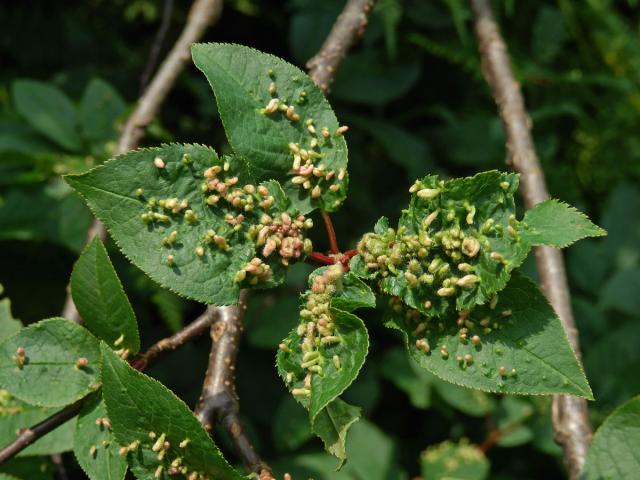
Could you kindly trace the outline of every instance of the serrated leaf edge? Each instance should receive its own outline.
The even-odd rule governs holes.
[[[98,251],[102,246],[102,250],[105,255],[110,266],[115,276],[119,290],[123,295],[127,306],[133,317],[136,328],[135,329],[135,344],[136,346],[135,351],[131,351],[132,354],[136,354],[140,349],[140,339],[137,318],[129,299],[118,276],[113,264],[103,243],[98,237],[94,237],[94,239],[87,243],[87,244],[82,251],[78,259],[74,264],[70,277],[71,280],[76,272],[78,261],[93,244],[97,242],[100,246],[97,247]],[[69,288],[73,299],[73,283],[70,279],[69,283]],[[92,333],[88,328],[87,329],[91,333]]]

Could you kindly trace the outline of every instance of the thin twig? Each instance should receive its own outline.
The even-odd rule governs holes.
[[[178,77],[188,64],[191,57],[190,52],[191,45],[202,37],[208,26],[216,22],[220,16],[223,4],[223,0],[195,0],[192,5],[184,29],[142,96],[141,96],[135,109],[127,119],[117,145],[116,154],[122,154],[137,147],[144,135],[145,129],[156,116]],[[78,323],[81,318],[68,291],[62,316]],[[106,230],[99,220],[95,219],[87,234],[87,239],[91,240],[95,235],[104,240],[106,236]]]
[[[549,198],[542,169],[536,153],[530,132],[531,124],[519,85],[514,78],[507,49],[492,12],[489,0],[470,0],[475,14],[475,27],[478,40],[484,75],[493,93],[507,136],[507,163],[521,175],[521,184],[525,205],[529,208]],[[558,395],[553,398],[552,417],[556,441],[562,445],[570,480],[577,479],[585,460],[591,435],[591,429],[588,421],[586,400],[572,396]],[[569,291],[563,259],[559,250],[543,246],[534,249],[542,289],[560,318],[574,351],[580,358],[580,351],[577,332],[571,308]]]
[[[162,47],[169,28],[172,14],[174,1],[172,0],[164,0],[164,6],[160,25],[150,51],[148,59],[140,79],[140,95],[142,95],[149,82],[152,74],[157,64]]]
[[[261,478],[273,478],[273,474],[267,464],[263,462],[246,436],[239,418],[239,401],[235,388],[235,379],[236,357],[243,328],[243,319],[246,308],[247,290],[242,290],[239,304],[230,306],[218,307],[216,319],[210,329],[212,344],[208,367],[204,379],[202,393],[195,411],[196,416],[207,430],[211,432],[215,423],[219,423],[228,432],[243,463],[251,472],[255,472]]]
[[[349,50],[364,33],[368,22],[368,16],[374,5],[375,0],[349,0],[331,30],[318,53],[307,62],[307,67],[309,71],[309,75],[316,84],[326,93],[334,79],[336,72]]]
[[[64,464],[64,460],[62,454],[58,453],[50,455],[51,462],[53,463],[56,475],[57,480],[69,480],[69,477],[66,468]]]
[[[24,429],[20,432],[15,440],[0,450],[0,464],[9,460],[40,438],[68,421],[79,413],[88,396],[87,396],[66,407],[60,411],[29,428]]]
[[[203,313],[188,325],[178,332],[171,336],[160,340],[150,347],[144,353],[137,356],[130,362],[131,366],[143,372],[150,363],[154,362],[160,355],[175,350],[195,338],[201,335],[208,330],[218,315],[218,307],[210,306]]]
[[[205,332],[217,317],[218,309],[210,306],[195,320],[174,335],[160,340],[143,353],[132,360],[131,365],[142,372],[163,353],[173,351],[189,342]],[[93,394],[89,394],[82,399],[67,407],[32,427],[23,430],[14,441],[0,450],[0,464],[8,460],[40,438],[63,424],[71,418],[78,414],[85,400]]]

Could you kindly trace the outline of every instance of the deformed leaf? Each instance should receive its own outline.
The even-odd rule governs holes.
[[[350,420],[335,433],[335,441],[326,442],[328,451],[344,461],[343,438],[350,424],[357,419],[354,407],[347,408],[343,402],[333,405],[341,395],[357,376],[364,362],[368,348],[368,334],[363,322],[353,314],[335,307],[333,301],[348,309],[375,305],[373,296],[367,286],[351,274],[343,274],[342,265],[338,264],[333,266],[319,269],[310,277],[311,289],[303,297],[303,303],[300,315],[301,322],[280,345],[277,357],[278,371],[296,399],[309,410],[309,418],[313,431],[324,430],[331,425],[333,414]],[[318,418],[323,426],[317,427]],[[324,411],[332,405],[331,410]]]
[[[72,403],[99,387],[100,359],[99,341],[86,329],[70,321],[60,318],[52,318],[30,325],[4,340],[0,345],[0,384],[17,398],[33,405],[53,407],[61,407]]]
[[[412,196],[409,208],[404,210],[397,230],[384,227],[386,222],[378,222],[375,232],[366,234],[358,245],[360,259],[354,260],[354,272],[367,278],[380,278],[380,289],[390,295],[400,297],[408,305],[429,316],[439,316],[451,308],[462,309],[485,303],[507,284],[511,271],[523,262],[531,247],[518,237],[513,196],[518,186],[518,175],[489,171],[472,177],[443,181],[436,176],[428,176],[416,182],[411,188]]]
[[[335,211],[345,198],[347,187],[347,147],[334,113],[321,91],[304,72],[279,58],[241,45],[209,43],[193,45],[192,52],[194,63],[204,73],[213,89],[229,143],[235,152],[248,160],[257,180],[275,179],[280,181],[296,207],[304,214],[320,206],[328,211]]]
[[[550,199],[536,205],[527,211],[518,229],[522,238],[533,245],[543,244],[559,248],[563,248],[581,239],[588,237],[595,237],[607,235],[605,231],[591,222],[587,216],[573,207],[554,199]]]
[[[445,480],[449,479],[462,480],[483,480],[488,478],[490,465],[488,460],[479,448],[466,442],[461,442],[457,444],[446,440],[445,442],[431,447],[424,451],[421,456],[421,469],[422,477],[426,480]]]
[[[135,315],[105,248],[99,238],[95,237],[89,244],[82,253],[75,265],[71,277],[70,286],[74,303],[84,321],[84,325],[95,335],[116,349],[127,349],[132,354],[137,353],[140,347],[140,342]]]
[[[120,445],[115,441],[110,422],[102,396],[97,394],[84,405],[77,419],[75,427],[75,438],[74,453],[77,460],[83,470],[91,480],[122,480],[126,474],[127,466],[126,457],[119,454]]]
[[[640,460],[637,447],[640,443],[640,396],[636,396],[615,410],[598,429],[591,443],[581,478],[585,480],[615,479],[629,479],[636,478],[640,467]]]
[[[508,285],[489,305],[479,306],[470,311],[453,312],[437,319],[425,317],[415,310],[409,309],[396,299],[391,301],[391,307],[388,311],[388,326],[400,329],[404,334],[410,355],[418,364],[446,381],[467,387],[486,391],[516,394],[568,394],[593,399],[591,390],[580,365],[568,342],[567,336],[556,314],[536,285],[518,272],[513,275]]]
[[[0,445],[6,445],[16,439],[16,432],[34,425],[56,413],[60,409],[32,406],[15,398],[6,390],[0,389]],[[41,438],[19,453],[20,456],[31,456],[56,454],[71,450],[73,446],[74,431],[73,422],[67,422]]]
[[[239,479],[244,478],[228,464],[207,433],[186,404],[160,383],[135,370],[113,352],[106,344],[102,343],[101,347],[103,363],[103,394],[109,418],[117,442],[129,450],[127,457],[132,470],[137,477],[143,479],[151,479],[159,471],[161,475],[171,473],[177,464],[187,474],[196,472],[205,477],[218,480]]]
[[[376,299],[372,289],[356,275],[351,272],[347,272],[342,275],[335,291],[332,293],[330,301],[331,306],[347,312],[351,312],[360,308],[375,308],[376,304]],[[313,271],[309,277],[309,285],[312,286],[314,280],[317,276],[325,273],[329,267],[321,267]]]
[[[294,211],[276,181],[255,186],[244,161],[237,157],[219,158],[213,150],[205,146],[172,144],[157,148],[134,151],[115,158],[83,175],[66,176],[67,181],[87,200],[90,207],[103,222],[124,254],[155,281],[178,294],[209,304],[232,304],[238,301],[240,289],[244,287],[267,287],[276,285],[284,279],[284,266],[301,258],[311,246],[304,238],[304,231],[312,225]]]
[[[361,415],[361,408],[350,405],[338,397],[318,413],[311,430],[322,440],[326,451],[339,459],[338,469],[342,466],[346,460],[347,456],[346,447],[347,434],[351,426],[358,421]]]

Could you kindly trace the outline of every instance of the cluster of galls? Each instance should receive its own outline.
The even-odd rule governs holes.
[[[302,323],[298,326],[297,333],[300,338],[300,348],[302,353],[300,367],[306,371],[302,387],[292,389],[292,395],[297,396],[309,396],[311,392],[311,383],[312,375],[317,374],[322,375],[325,358],[320,350],[321,347],[325,347],[340,343],[341,339],[337,332],[333,317],[330,311],[330,300],[335,293],[343,274],[343,267],[339,263],[327,268],[322,274],[315,277],[313,281],[311,291],[307,294],[305,306],[300,312]],[[332,361],[336,369],[340,369],[340,360],[338,355],[333,355]],[[285,343],[281,343],[279,348],[286,352],[291,352],[290,346]],[[287,376],[287,383],[291,383],[295,380],[293,373],[289,372]]]
[[[303,121],[309,136],[307,146],[292,142],[288,144],[290,152],[293,158],[292,165],[292,183],[299,185],[309,192],[312,199],[320,198],[324,189],[334,192],[340,191],[340,184],[344,179],[346,173],[343,167],[337,171],[328,169],[321,163],[315,165],[316,161],[324,157],[319,148],[325,145],[330,145],[332,134],[326,126],[317,127],[312,117]],[[272,81],[268,88],[270,98],[266,106],[260,110],[261,114],[266,115],[283,114],[287,120],[293,123],[301,121],[301,117],[293,105],[288,104],[287,99],[277,97],[277,85]],[[348,126],[340,126],[332,133],[336,137],[340,137],[348,130]],[[306,102],[306,93],[303,89],[295,103],[302,104]],[[273,78],[273,72],[269,70],[269,75]],[[340,201],[336,201],[336,207]]]
[[[322,194],[323,190],[327,189],[331,192],[336,192],[340,190],[340,184],[344,180],[346,173],[344,167],[337,170],[327,169],[323,163],[315,164],[317,159],[322,158],[322,154],[317,151],[318,145],[318,139],[314,137],[310,140],[308,149],[302,148],[299,144],[291,142],[288,145],[290,152],[293,157],[292,170],[293,177],[290,181],[294,184],[302,186],[302,188],[309,191],[312,199],[318,199]],[[322,130],[322,134],[327,133],[327,138],[330,136],[326,128]],[[313,127],[313,123],[309,123],[309,127]]]
[[[462,231],[457,227],[430,236],[425,229],[416,234],[406,233],[406,228],[400,227],[397,232],[391,228],[381,235],[373,233],[366,234],[357,246],[368,272],[374,272],[383,277],[403,275],[409,288],[424,286],[432,287],[436,295],[442,297],[454,296],[460,289],[474,289],[481,280],[474,272],[474,267],[468,261],[475,257],[480,249],[480,242],[475,237],[465,237]],[[427,300],[424,305],[425,310],[431,307],[431,302]]]
[[[481,307],[476,310],[463,310],[457,311],[456,325],[458,329],[457,338],[461,345],[468,345],[472,347],[468,352],[455,358],[459,366],[464,369],[474,363],[473,352],[482,349],[482,336],[502,328],[501,322],[496,321],[498,313],[501,318],[506,319],[512,315],[512,311],[508,309],[500,311],[495,311],[498,303],[498,295],[494,295],[487,307]],[[427,318],[419,311],[408,307],[399,297],[391,297],[389,301],[389,307],[403,323],[410,335],[415,338],[415,345],[416,349],[430,355],[433,349],[426,337],[434,333],[434,328],[440,334],[450,327],[439,319]],[[516,368],[509,371],[506,367],[500,366],[497,373],[502,378],[517,377]],[[442,360],[448,360],[450,356],[447,345],[443,343],[437,347]],[[500,355],[500,347],[496,347],[495,351]],[[484,363],[481,367],[488,367]]]
[[[502,234],[504,227],[495,224],[494,219],[488,219],[478,226],[474,224],[476,212],[475,206],[466,201],[462,205],[464,212],[453,202],[448,206],[434,210],[421,221],[417,233],[408,233],[406,227],[400,227],[397,231],[390,229],[381,234],[367,233],[357,245],[367,271],[385,277],[403,275],[409,288],[425,287],[433,290],[434,294],[439,297],[452,297],[464,290],[471,291],[479,286],[481,279],[476,273],[476,267],[481,250],[487,251],[491,247],[486,235],[493,233]],[[438,188],[424,188],[420,182],[416,182],[410,189],[419,199],[429,201],[435,199],[442,191]],[[513,240],[517,240],[515,216],[512,215],[506,229]],[[492,261],[506,263],[502,255],[493,251],[485,255]],[[429,299],[423,304],[424,309],[430,309],[433,303]],[[440,228],[436,232],[432,225],[436,220]],[[466,230],[460,226],[465,224]]]
[[[254,285],[271,277],[271,267],[263,261],[275,253],[279,256],[279,261],[285,266],[311,252],[312,246],[310,241],[304,237],[303,232],[313,226],[312,221],[301,215],[293,219],[286,212],[276,214],[272,213],[275,200],[266,186],[247,184],[239,187],[240,178],[231,170],[230,158],[222,164],[210,166],[203,171],[204,182],[199,186],[206,203],[213,208],[223,208],[225,222],[230,226],[223,231],[207,230],[193,253],[199,258],[203,258],[206,253],[205,247],[216,248],[222,251],[229,251],[231,247],[227,233],[246,231],[249,239],[256,242],[256,246],[262,249],[263,259],[255,257],[236,273],[235,281],[239,283],[249,278],[248,284]],[[200,222],[195,212],[189,208],[189,203],[187,199],[170,198],[162,199],[151,198],[145,201],[150,210],[142,215],[142,221],[148,224],[169,223],[183,216],[186,225],[194,225]],[[170,248],[180,241],[178,230],[171,230],[160,240],[163,246]],[[154,164],[157,168],[164,169],[167,165],[161,157],[155,157]],[[166,265],[173,266],[175,259],[174,254],[167,254]],[[138,188],[135,193],[138,198],[145,202],[143,188]],[[183,164],[192,164],[190,154],[184,154],[182,160]],[[260,223],[248,225],[250,220],[255,222],[258,217]]]
[[[276,252],[282,265],[287,266],[292,262],[299,260],[303,255],[308,255],[312,250],[312,244],[310,239],[304,237],[304,231],[312,228],[313,224],[312,220],[300,215],[293,220],[288,213],[284,212],[273,217],[267,214],[263,214],[259,224],[250,226],[247,236],[255,242],[257,247],[262,248],[261,255],[266,259]],[[236,273],[235,280],[238,284],[249,278],[248,285],[254,285],[261,281],[268,280],[272,274],[271,267],[259,257],[255,257]]]
[[[256,186],[249,184],[237,188],[236,185],[239,181],[239,177],[229,173],[230,167],[229,161],[225,161],[223,165],[215,165],[206,169],[204,175],[206,182],[201,185],[201,189],[206,197],[206,203],[211,206],[218,205],[221,200],[229,207],[239,212],[238,216],[230,216],[226,218],[227,222],[238,230],[240,225],[244,219],[244,214],[249,213],[259,207],[264,210],[270,209],[274,202],[274,197],[270,195],[268,189],[264,186]]]
[[[176,456],[170,463],[166,458],[171,451],[172,445],[164,432],[158,436],[155,432],[151,431],[148,435],[149,440],[154,442],[148,447],[157,455],[157,460],[164,463],[157,467],[154,473],[154,478],[160,478],[166,470],[166,475],[183,475],[189,480],[210,480],[207,476],[202,473],[196,471],[192,471],[188,466],[184,465],[182,456]],[[119,448],[119,453],[122,457],[134,451],[141,447],[141,440],[135,440],[127,446]],[[190,441],[187,437],[178,444],[179,449],[186,449]],[[149,441],[145,439],[145,442]]]

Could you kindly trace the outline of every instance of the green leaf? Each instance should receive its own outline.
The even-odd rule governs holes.
[[[30,405],[15,398],[6,390],[0,390],[0,445],[6,445],[15,440],[17,432],[25,428],[29,428],[56,413],[59,409],[46,408]],[[73,422],[66,422],[19,453],[20,456],[28,456],[47,455],[61,453],[72,449],[74,432]]]
[[[132,355],[140,350],[140,342],[135,315],[105,248],[99,238],[95,237],[87,246],[76,263],[71,276],[70,286],[73,300],[82,318],[87,329],[114,348],[129,350]]]
[[[0,341],[1,341],[20,330],[22,327],[22,322],[19,320],[13,318],[11,311],[11,301],[7,298],[0,300]]]
[[[332,294],[330,301],[331,306],[347,312],[351,312],[360,308],[375,308],[376,304],[376,299],[372,289],[356,275],[351,272],[347,272],[342,275],[336,289]],[[313,271],[309,277],[309,286],[312,286],[314,280],[317,276],[325,273],[331,267],[321,267]]]
[[[490,466],[489,462],[480,449],[473,445],[463,442],[456,444],[450,441],[446,441],[442,443],[429,448],[421,454],[421,471],[423,479],[434,480],[444,480],[448,479],[463,480],[483,480],[488,478]]]
[[[524,219],[520,225],[519,232],[524,240],[534,245],[543,244],[559,248],[563,248],[583,238],[607,235],[605,231],[591,222],[583,213],[568,205],[551,198],[536,205],[525,213]]]
[[[353,273],[381,278],[380,289],[390,295],[400,297],[408,305],[429,316],[441,315],[454,306],[460,310],[486,303],[506,285],[512,271],[524,261],[531,247],[517,236],[513,196],[518,186],[518,175],[490,171],[471,177],[442,181],[436,176],[428,176],[416,182],[411,188],[412,196],[409,208],[403,211],[397,231],[389,228],[384,231],[384,222],[378,224],[375,232],[366,234],[357,246],[361,257]]]
[[[363,306],[375,306],[375,299],[370,289],[353,274],[344,274],[341,264],[317,269],[309,278],[311,288],[303,297],[299,326],[291,331],[281,344],[277,356],[278,372],[294,396],[309,412],[309,418],[313,431],[321,436],[328,451],[344,461],[344,441],[348,427],[359,417],[359,410],[338,399],[357,376],[364,362],[368,348],[368,334],[362,320],[349,312],[336,308],[334,302],[347,309],[354,309]],[[339,429],[331,424],[342,425]]]
[[[79,116],[82,134],[84,138],[92,142],[105,142],[114,138],[117,134],[116,125],[116,121],[124,111],[126,107],[124,102],[116,90],[109,84],[103,80],[98,78],[93,78],[86,87],[81,100],[79,108]]]
[[[640,396],[636,396],[614,411],[605,421],[596,432],[589,449],[582,477],[585,480],[620,478],[628,479],[635,478],[640,468],[640,458],[637,451],[637,446],[640,442]]]
[[[347,162],[347,147],[344,138],[336,133],[339,124],[329,104],[320,90],[304,72],[279,58],[241,45],[212,44],[195,44],[192,48],[193,62],[206,76],[213,89],[228,140],[235,153],[246,158],[257,180],[275,179],[280,181],[296,207],[304,214],[320,206],[328,211],[337,210],[345,198],[348,179],[346,172]],[[310,158],[310,164],[318,168],[323,164],[325,173],[334,172],[331,178],[318,180],[314,175],[309,176],[311,186],[307,189],[291,180],[299,178],[300,172],[294,170],[294,153],[289,146],[292,142],[305,151],[316,151]],[[276,97],[280,104],[292,106],[299,117],[297,121],[289,120],[284,111],[264,113],[265,107]],[[310,192],[319,186],[320,196],[312,200]],[[275,91],[270,93],[270,83],[275,84]],[[319,142],[315,148],[310,145],[311,140]],[[312,122],[313,128],[309,130],[307,122]],[[328,137],[322,134],[325,127]],[[335,192],[329,189],[336,184]]]
[[[502,292],[493,308],[489,305],[477,307],[467,314],[461,312],[449,314],[437,319],[424,317],[414,310],[408,310],[397,301],[392,300],[392,307],[388,311],[388,326],[400,329],[404,334],[410,356],[421,366],[444,380],[459,385],[484,391],[517,394],[568,394],[593,399],[592,392],[581,368],[569,344],[561,323],[546,299],[535,284],[517,272]]]
[[[12,94],[16,109],[21,116],[25,118],[30,125],[43,135],[57,144],[68,150],[77,151],[82,148],[82,141],[77,131],[78,121],[76,108],[70,99],[60,90],[47,83],[30,80],[19,80],[12,83]]]
[[[339,459],[337,469],[341,468],[347,458],[346,445],[347,435],[353,424],[359,420],[360,416],[360,408],[349,404],[345,402],[340,398],[336,398],[317,414],[312,430],[322,441],[326,451]]]
[[[232,304],[238,301],[240,289],[245,286],[268,287],[278,285],[284,278],[284,264],[302,258],[304,228],[276,182],[267,182],[256,188],[243,160],[236,157],[218,158],[213,150],[204,146],[172,144],[157,148],[134,151],[115,158],[83,175],[66,176],[66,180],[86,199],[90,207],[103,222],[120,248],[129,259],[160,285],[186,297],[209,304]],[[270,227],[281,229],[286,217],[293,224],[287,237],[298,243],[289,253],[282,249],[267,253],[263,243],[271,238]],[[260,267],[262,274],[246,274],[241,282],[238,276],[256,256],[270,267]],[[231,182],[223,195],[211,191],[216,181],[218,186]],[[235,206],[227,200],[236,198],[243,202]],[[212,172],[212,168],[221,169],[228,164],[228,171]],[[266,218],[269,228],[260,222]],[[245,219],[237,223],[240,214]],[[209,204],[211,198],[219,203]],[[258,233],[266,229],[266,235]]]
[[[322,344],[317,349],[317,359],[315,365],[320,365],[321,371],[312,374],[307,368],[302,368],[304,353],[301,341],[306,337],[301,337],[295,328],[283,342],[283,346],[278,353],[278,365],[280,375],[287,381],[287,374],[291,373],[290,380],[287,384],[290,390],[305,389],[305,378],[307,374],[311,374],[311,383],[306,396],[302,398],[302,402],[310,410],[310,420],[312,425],[317,414],[343,392],[353,382],[364,362],[368,348],[368,336],[363,321],[353,314],[333,308],[329,309],[335,329],[332,335],[341,339],[335,343]]]
[[[100,355],[98,340],[82,327],[61,317],[44,320],[23,329],[0,343],[0,384],[14,396],[30,404],[51,407],[60,407],[73,403],[99,387]],[[82,357],[87,361],[85,366],[78,366],[77,363]],[[21,361],[20,349],[24,349]]]
[[[75,438],[74,453],[77,460],[83,470],[91,480],[122,480],[126,474],[127,466],[126,457],[119,454],[120,445],[116,443],[109,421],[106,408],[101,395],[97,395],[84,405],[77,419],[75,427]],[[107,423],[103,423],[106,417]]]
[[[101,344],[103,364],[103,396],[115,436],[119,444],[130,447],[128,460],[135,475],[142,479],[151,479],[159,466],[164,466],[164,472],[168,471],[169,465],[179,457],[182,459],[181,465],[188,468],[188,472],[195,472],[221,480],[243,478],[226,461],[207,433],[186,404],[160,383],[133,369],[113,352],[105,343]],[[165,453],[160,460],[158,450],[153,451],[153,446],[157,443]],[[162,434],[165,442],[169,442],[168,449],[161,445]],[[139,446],[131,444],[139,441]]]

